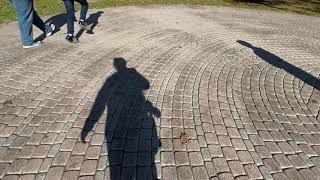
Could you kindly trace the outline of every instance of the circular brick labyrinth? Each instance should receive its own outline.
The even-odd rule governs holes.
[[[115,179],[137,180],[158,178],[171,180],[178,179],[316,179],[320,176],[320,126],[319,122],[320,94],[320,18],[262,11],[209,7],[172,7],[150,6],[146,7],[129,7],[91,10],[89,19],[95,26],[92,33],[79,32],[81,43],[75,46],[64,41],[66,27],[62,26],[58,32],[46,40],[43,46],[37,49],[26,50],[20,49],[18,29],[15,23],[0,26],[0,178],[7,179]]]

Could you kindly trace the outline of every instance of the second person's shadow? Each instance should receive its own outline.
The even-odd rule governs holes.
[[[99,24],[99,19],[102,15],[105,12],[101,11],[99,11],[97,12],[89,15],[89,16],[86,20],[87,23],[90,24],[90,30],[86,32],[89,34],[94,34],[94,31],[93,31],[95,27]],[[75,37],[78,38],[82,35],[85,30],[81,29],[80,29],[76,35]]]
[[[126,61],[122,58],[114,58],[114,66],[117,72],[113,74],[107,79],[102,87],[99,91],[93,106],[84,126],[81,135],[81,140],[85,142],[87,135],[93,128],[103,114],[106,113],[106,122],[105,137],[107,144],[107,148],[110,172],[110,179],[113,180],[123,179],[128,180],[144,180],[157,179],[157,173],[155,165],[155,156],[160,146],[160,142],[158,138],[155,123],[155,118],[161,116],[160,111],[149,102],[144,96],[143,91],[149,89],[150,85],[147,79],[140,74],[133,68],[126,68]]]

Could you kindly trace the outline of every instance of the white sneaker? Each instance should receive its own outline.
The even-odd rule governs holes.
[[[36,41],[38,42],[34,42],[30,45],[23,45],[23,48],[26,49],[31,48],[35,48],[41,46],[42,42],[41,44],[41,41]]]

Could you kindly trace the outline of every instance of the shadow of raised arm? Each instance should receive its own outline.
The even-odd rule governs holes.
[[[112,82],[114,78],[112,75],[104,84],[98,93],[93,106],[88,117],[87,118],[84,126],[81,133],[81,139],[84,143],[85,141],[85,139],[88,134],[93,128],[104,112],[106,108],[107,102],[111,92],[110,91],[110,87],[112,86]]]

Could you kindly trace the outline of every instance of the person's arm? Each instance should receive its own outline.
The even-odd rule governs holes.
[[[110,81],[106,81],[102,88],[100,90],[95,100],[94,104],[88,117],[87,118],[84,126],[81,133],[81,139],[84,143],[85,141],[85,139],[88,134],[93,128],[102,115],[106,107],[108,97],[109,93],[109,89]]]

